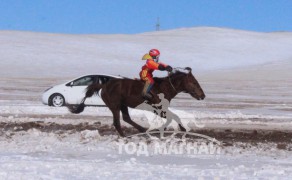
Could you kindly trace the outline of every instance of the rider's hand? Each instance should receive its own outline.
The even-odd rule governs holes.
[[[166,66],[166,71],[171,72],[172,72],[173,68],[170,66]]]

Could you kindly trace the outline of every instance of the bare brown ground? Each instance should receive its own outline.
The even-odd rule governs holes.
[[[229,129],[225,130],[207,129],[199,129],[201,130],[191,131],[197,133],[209,136],[223,143],[224,146],[232,146],[236,142],[240,142],[249,143],[253,145],[257,145],[259,143],[277,143],[277,148],[292,151],[291,147],[292,141],[292,132],[287,131],[271,130],[233,130]],[[21,131],[27,131],[31,129],[36,129],[43,132],[61,134],[67,133],[69,134],[79,132],[86,130],[98,130],[102,136],[111,135],[117,135],[116,131],[114,127],[110,125],[104,125],[99,122],[91,123],[85,122],[87,123],[71,124],[60,124],[53,122],[36,121],[32,122],[0,122],[0,136],[4,136],[6,131],[11,131],[10,135],[13,136],[14,133]],[[128,135],[133,135],[139,132],[131,127],[127,127],[123,127],[124,132]],[[187,136],[187,138],[193,139],[198,137]]]

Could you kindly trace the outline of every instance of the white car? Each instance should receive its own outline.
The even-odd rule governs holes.
[[[46,105],[58,107],[63,106],[67,103],[68,104],[80,104],[81,100],[85,97],[85,94],[87,86],[93,83],[98,83],[102,84],[106,83],[110,80],[113,79],[117,79],[117,78],[121,79],[124,77],[119,76],[107,75],[103,74],[100,74],[96,75],[86,75],[62,84],[54,86],[44,91],[42,95],[42,102]],[[85,105],[90,106],[103,106],[105,105],[102,99],[98,96],[93,96],[90,98],[86,99],[85,104]]]

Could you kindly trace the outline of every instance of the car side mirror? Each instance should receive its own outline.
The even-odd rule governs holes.
[[[68,86],[72,87],[74,83],[72,82],[70,82],[65,85]]]

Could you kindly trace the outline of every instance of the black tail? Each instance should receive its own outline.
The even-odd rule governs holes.
[[[95,94],[99,93],[98,92],[102,87],[102,85],[97,83],[89,85],[86,89],[86,93],[84,98],[82,99],[81,104],[77,105],[73,105],[67,104],[67,107],[70,112],[76,114],[78,114],[84,111],[85,106],[84,101],[85,103],[86,98],[91,97]]]

